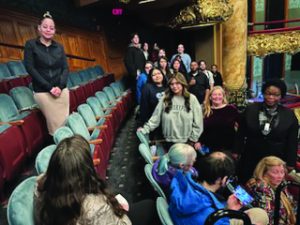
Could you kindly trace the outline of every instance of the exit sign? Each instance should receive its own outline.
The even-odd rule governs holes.
[[[123,14],[123,9],[121,8],[113,8],[112,10],[112,14],[115,16],[119,16]]]

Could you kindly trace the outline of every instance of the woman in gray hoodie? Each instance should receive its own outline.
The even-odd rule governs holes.
[[[171,145],[175,143],[188,143],[198,150],[201,146],[198,141],[203,129],[203,119],[201,107],[196,97],[187,91],[187,83],[184,77],[181,73],[176,73],[169,79],[167,88],[165,92],[165,96],[159,100],[159,102],[154,111],[151,117],[143,127],[138,129],[141,133],[147,134],[162,124],[162,132],[166,142],[164,147],[168,150]]]

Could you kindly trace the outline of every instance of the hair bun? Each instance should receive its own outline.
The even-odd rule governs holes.
[[[52,17],[50,13],[48,12],[50,11],[45,11],[47,12],[43,14],[43,18],[51,18],[52,20]]]

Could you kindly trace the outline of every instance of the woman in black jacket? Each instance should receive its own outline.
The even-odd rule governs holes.
[[[40,108],[46,118],[49,134],[53,135],[56,129],[65,124],[66,117],[69,115],[69,92],[66,86],[68,71],[68,66],[66,56],[62,45],[53,40],[55,33],[55,25],[51,15],[48,12],[44,14],[43,18],[38,26],[38,30],[40,35],[38,38],[27,41],[25,45],[24,58],[24,63],[27,71],[32,77],[32,82],[34,93],[34,97]]]
[[[245,182],[252,176],[254,169],[258,162],[264,157],[273,155],[278,157],[285,161],[289,170],[295,166],[297,155],[297,149],[298,121],[293,111],[279,104],[280,99],[286,95],[286,86],[284,82],[280,80],[270,80],[265,83],[262,88],[262,92],[264,95],[264,102],[252,104],[246,108],[238,131],[237,152],[241,154],[241,157],[239,173],[240,181]]]
[[[153,68],[149,73],[147,83],[144,87],[142,91],[140,107],[140,114],[141,126],[149,120],[153,113],[160,98],[164,97],[164,91],[166,90],[167,82],[166,78],[161,70],[157,68]],[[150,138],[151,140],[155,139],[159,139],[162,138],[161,129],[161,127],[160,127],[151,132]]]

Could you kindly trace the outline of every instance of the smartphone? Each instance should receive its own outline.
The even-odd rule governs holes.
[[[248,205],[254,200],[252,196],[251,195],[247,193],[247,191],[243,189],[239,184],[234,190],[233,193],[237,199],[241,202],[243,206],[247,206]]]

